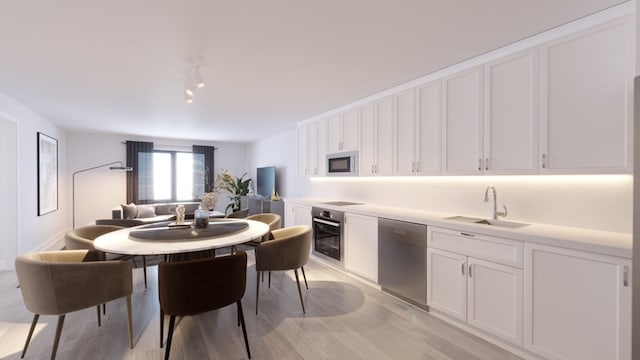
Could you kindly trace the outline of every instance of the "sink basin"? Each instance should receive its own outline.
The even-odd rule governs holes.
[[[471,223],[509,228],[521,228],[530,224],[525,223],[513,222],[501,220],[486,219],[480,218],[460,216],[452,216],[445,219]]]

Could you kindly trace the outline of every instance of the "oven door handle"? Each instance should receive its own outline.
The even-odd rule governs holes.
[[[317,218],[313,218],[313,221],[316,222],[331,226],[336,227],[340,227],[340,223],[333,222],[324,220]]]

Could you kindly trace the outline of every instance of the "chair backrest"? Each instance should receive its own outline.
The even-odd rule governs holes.
[[[111,232],[122,229],[120,226],[108,225],[89,225],[87,226],[81,227],[68,231],[65,235],[65,248],[68,250],[74,250],[83,249],[94,250],[93,241],[99,236]]]
[[[236,211],[226,215],[225,218],[246,218],[248,215],[249,211],[248,207],[247,209],[244,209]]]
[[[312,235],[312,227],[305,225],[300,225],[279,229],[272,231],[274,239],[269,241],[260,243],[256,248],[256,271],[283,270],[288,270],[300,268],[305,265],[308,261],[311,249]]]
[[[251,215],[245,219],[259,221],[269,225],[270,231],[271,232],[277,229],[281,229],[281,219],[280,215],[273,213],[261,213],[257,214]],[[270,239],[270,233],[266,233],[263,238],[263,241],[266,241]]]
[[[240,251],[233,255],[211,258],[168,263],[162,261],[158,266],[159,297],[161,309],[168,315],[184,316],[197,314],[220,308],[236,302],[242,299],[246,286],[246,276],[247,256],[244,251]]]
[[[51,251],[25,254],[17,257],[15,261],[16,272],[25,305],[32,313],[47,315],[58,315],[100,304],[131,294],[132,289],[131,266],[123,261],[105,261],[83,262],[92,252],[85,250],[65,250],[63,251]]]

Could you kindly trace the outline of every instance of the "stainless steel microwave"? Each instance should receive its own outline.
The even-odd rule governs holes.
[[[353,151],[351,152],[343,152],[339,153],[327,154],[326,159],[326,166],[327,176],[358,176],[358,151]]]

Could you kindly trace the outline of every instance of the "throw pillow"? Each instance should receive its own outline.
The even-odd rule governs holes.
[[[121,204],[123,211],[123,219],[134,219],[137,215],[137,208],[135,204],[133,203],[129,203],[131,204]]]
[[[155,205],[155,214],[158,215],[166,215],[173,214],[175,210],[175,209],[171,210],[171,205],[165,204],[157,204],[159,205]]]
[[[156,215],[155,210],[155,206],[151,205],[145,206],[143,206],[142,205],[137,207],[137,218],[144,218],[155,217]]]

